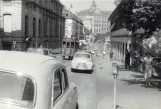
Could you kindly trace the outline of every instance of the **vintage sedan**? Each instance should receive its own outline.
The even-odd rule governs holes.
[[[26,53],[26,52],[4,51],[0,51],[0,109],[78,109],[78,102],[77,104],[78,96],[77,89],[74,83],[69,83],[67,74],[65,66],[51,57],[38,54]]]
[[[92,73],[94,66],[93,61],[92,54],[86,51],[78,51],[80,52],[76,52],[74,57],[71,63],[71,71],[74,72],[76,70],[82,70],[91,71]]]

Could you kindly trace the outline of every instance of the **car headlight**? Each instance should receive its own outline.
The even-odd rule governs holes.
[[[76,61],[72,61],[72,66],[76,66],[77,62]]]
[[[92,62],[87,62],[87,64],[88,68],[92,68]]]

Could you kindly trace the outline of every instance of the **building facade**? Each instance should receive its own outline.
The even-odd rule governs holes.
[[[107,11],[103,11],[98,8],[97,7],[95,0],[93,0],[91,5],[89,9],[80,11],[79,13],[78,11],[78,16],[82,19],[85,26],[86,27],[90,30],[91,30],[92,33],[104,33],[110,30],[110,23],[108,21],[109,15],[110,17],[111,12]]]
[[[144,32],[141,30],[137,30],[136,32],[132,33],[132,32],[127,30],[126,28],[126,24],[123,19],[120,18],[121,14],[121,9],[119,9],[123,6],[129,7],[128,6],[128,4],[129,0],[123,0],[118,4],[116,5],[118,5],[109,18],[109,20],[111,24],[111,29],[110,27],[111,33],[110,37],[111,49],[112,49],[114,53],[115,59],[116,60],[120,62],[124,62],[125,60],[126,49],[127,51],[128,49],[131,53],[131,57],[133,54],[133,49],[131,48],[135,48],[133,46],[136,39],[132,38],[133,37],[137,38],[134,36],[142,34]],[[143,39],[138,39],[141,40]],[[131,59],[132,61],[132,56]]]
[[[16,48],[19,50],[25,50],[30,47],[37,47],[41,45],[42,47],[53,49],[62,47],[61,46],[61,42],[65,32],[65,19],[62,15],[63,7],[59,0],[9,0],[3,1],[5,0],[0,0],[0,40],[3,49],[7,50],[11,50]]]
[[[83,30],[83,21],[77,17],[77,16],[67,9],[64,8],[63,11],[63,16],[66,18],[65,23],[65,37],[72,38],[72,37],[77,39],[80,40],[84,37]]]

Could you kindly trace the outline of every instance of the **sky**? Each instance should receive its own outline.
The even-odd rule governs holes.
[[[78,12],[85,9],[89,9],[89,7],[90,7],[93,0],[60,0],[62,4],[63,3],[65,6],[65,7],[70,8],[70,7],[72,3],[73,10]],[[95,0],[97,7],[102,10],[107,11],[112,11],[116,8],[115,7],[114,1],[116,0]]]

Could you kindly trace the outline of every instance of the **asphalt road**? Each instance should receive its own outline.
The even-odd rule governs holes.
[[[112,62],[109,60],[108,55],[104,58],[100,57],[101,58],[94,57],[95,63],[94,61],[95,65],[94,71],[92,74],[88,74],[80,72],[71,72],[70,65],[71,61],[66,60],[62,60],[62,62],[66,65],[68,73],[69,81],[73,82],[77,85],[79,98],[78,103],[79,101],[79,109],[112,109],[113,101],[113,87],[114,81],[112,73],[111,64]],[[161,98],[161,88],[157,85],[151,88],[145,88],[143,84],[144,84],[143,75],[135,72],[120,70],[119,75],[117,82],[117,96],[116,103],[118,107],[118,109],[161,109],[161,102],[160,104]]]
[[[62,61],[65,65],[67,69],[69,81],[75,83],[78,89],[78,94],[79,98],[78,101],[79,105],[79,109],[96,109],[96,74],[95,69],[90,75],[90,72],[80,72],[82,71],[75,72],[71,72],[71,66],[70,68],[71,61],[63,60]]]

